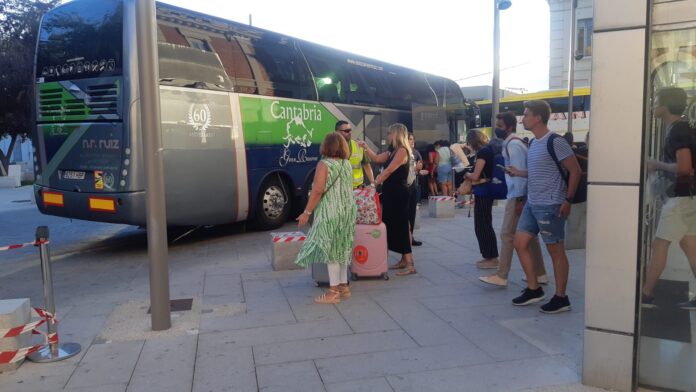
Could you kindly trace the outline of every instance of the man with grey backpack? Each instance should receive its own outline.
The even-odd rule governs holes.
[[[513,305],[522,306],[542,301],[545,297],[544,291],[539,285],[530,248],[531,241],[540,234],[544,241],[553,263],[556,287],[555,294],[550,301],[541,307],[540,311],[546,313],[557,313],[570,310],[571,306],[566,292],[569,270],[569,265],[564,245],[565,233],[565,223],[571,209],[582,173],[580,166],[571,147],[565,139],[549,130],[547,124],[552,110],[547,102],[540,100],[532,100],[524,103],[523,126],[534,134],[534,138],[530,142],[528,154],[527,170],[522,170],[512,166],[508,167],[508,173],[514,177],[528,177],[528,197],[518,224],[514,240],[514,244],[527,279],[528,287],[523,290],[521,295],[512,300]]]

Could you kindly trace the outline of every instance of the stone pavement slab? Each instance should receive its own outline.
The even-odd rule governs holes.
[[[258,383],[259,391],[268,392],[321,392],[325,391],[323,384],[315,365],[313,361],[304,361],[302,362],[295,362],[273,365],[261,366],[257,367]]]
[[[404,300],[391,300],[377,301],[380,305],[391,318],[410,336],[421,346],[430,346],[457,342],[465,339],[460,333],[445,322],[424,306],[416,301],[403,299]]]
[[[74,388],[65,389],[70,392],[125,392],[128,387],[128,383],[123,383],[119,384],[112,384],[95,386]]]
[[[25,361],[18,371],[0,374],[0,390],[4,391],[21,392],[50,392],[62,389],[68,382],[75,369],[76,364],[68,363],[55,363],[50,365]],[[125,392],[125,383],[123,390]]]
[[[353,332],[359,333],[400,329],[400,326],[373,300],[367,296],[362,296],[354,294],[350,301],[344,301],[337,305],[336,307],[349,325]]]
[[[198,337],[185,335],[158,339],[150,339],[145,342],[128,387],[128,391],[190,391],[192,386],[194,366],[196,361],[196,349]]]
[[[441,369],[493,362],[493,359],[471,343],[459,341],[458,342],[442,345],[364,354],[352,355],[326,359],[319,359],[315,361],[323,381],[329,383],[379,377],[383,376],[421,372],[436,369]]]
[[[478,392],[482,391],[493,392],[506,392],[537,386],[573,383],[578,382],[578,374],[548,358],[535,358],[512,361],[491,363],[477,366],[462,367],[424,372],[416,372],[388,377],[388,380],[396,392],[447,391]]]
[[[258,345],[254,347],[255,363],[261,365],[325,358],[356,354],[385,351],[414,347],[418,346],[404,331],[385,331],[383,332],[373,332],[332,337],[319,338],[266,345]]]
[[[333,383],[325,384],[326,391],[329,392],[393,392],[393,390],[386,378],[382,377],[381,378],[356,380],[338,383]]]
[[[198,345],[192,392],[211,392],[215,391],[236,392],[257,391],[257,380],[252,349],[251,347],[235,347],[229,344],[220,343],[216,340],[201,340]]]
[[[241,313],[236,315],[215,317],[207,317],[201,320],[199,333],[206,333],[226,331],[262,327],[267,327],[288,324],[297,322],[290,308],[283,311],[269,312]]]
[[[503,361],[509,360],[540,357],[545,356],[545,353],[535,346],[529,343],[523,338],[496,322],[484,316],[475,308],[456,308],[458,309],[435,310],[434,312],[483,351],[495,359]]]
[[[89,349],[71,377],[66,387],[70,388],[96,386],[111,384],[129,383],[144,344],[144,341],[117,342],[106,344],[93,344]]]
[[[342,321],[298,323],[266,327],[262,327],[209,333],[199,335],[199,342],[215,341],[219,344],[226,344],[237,347],[245,347],[263,344],[278,343],[286,342],[296,340],[302,340],[334,336],[346,335],[352,332],[346,323]]]

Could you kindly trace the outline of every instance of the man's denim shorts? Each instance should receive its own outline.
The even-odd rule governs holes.
[[[535,236],[540,234],[545,244],[554,244],[564,241],[565,231],[565,225],[566,219],[559,216],[560,205],[542,205],[534,206],[527,203],[525,205],[517,226],[517,231],[525,232]]]

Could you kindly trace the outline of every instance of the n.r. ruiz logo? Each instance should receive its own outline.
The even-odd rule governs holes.
[[[214,134],[207,131],[208,128],[211,124],[212,119],[210,107],[206,104],[190,104],[188,112],[188,118],[187,125],[193,126],[194,131],[190,134],[192,136],[201,138],[201,143],[207,143],[207,138],[215,136]]]

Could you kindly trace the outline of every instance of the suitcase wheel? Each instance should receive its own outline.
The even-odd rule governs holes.
[[[389,280],[389,275],[386,273],[383,274],[383,279],[385,280]]]
[[[353,273],[351,273],[351,277],[350,277],[352,281],[356,281],[360,279],[359,278],[357,274]]]

